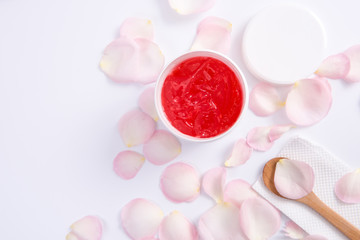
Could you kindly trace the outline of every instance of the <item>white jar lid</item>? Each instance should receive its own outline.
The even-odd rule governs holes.
[[[288,5],[282,5],[268,7],[261,11],[251,19],[246,28],[244,33],[242,46],[243,56],[245,62],[249,70],[258,78],[277,84],[291,84],[312,74],[316,70],[323,59],[326,42],[326,38],[324,29],[318,18],[311,12],[298,6]]]

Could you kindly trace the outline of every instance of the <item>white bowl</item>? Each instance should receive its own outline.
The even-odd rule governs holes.
[[[192,51],[182,55],[178,57],[168,64],[164,69],[158,78],[155,90],[155,104],[159,117],[167,128],[175,135],[183,139],[198,142],[202,142],[214,140],[219,138],[223,136],[234,128],[239,122],[242,118],[247,109],[248,103],[248,88],[244,76],[241,71],[233,61],[227,57],[217,52],[208,50],[204,50],[200,51]],[[198,56],[211,57],[217,59],[224,63],[233,70],[236,75],[242,89],[243,97],[243,101],[242,110],[239,115],[236,121],[229,129],[222,133],[213,137],[203,138],[187,135],[183,133],[174,127],[168,119],[162,105],[161,93],[164,82],[167,76],[172,72],[173,68],[185,60],[195,57],[200,57]]]

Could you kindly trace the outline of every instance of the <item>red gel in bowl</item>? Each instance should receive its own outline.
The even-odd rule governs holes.
[[[214,52],[208,51],[196,51],[184,55],[178,58],[169,65],[160,76],[156,92],[156,103],[160,117],[164,122],[175,134],[190,140],[211,140],[224,134],[233,127],[243,113],[247,103],[247,89],[242,75],[236,66],[227,58]]]

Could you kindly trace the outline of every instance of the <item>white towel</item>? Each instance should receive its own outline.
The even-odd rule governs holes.
[[[327,151],[322,147],[300,137],[296,137],[288,142],[278,155],[278,157],[286,157],[290,159],[299,160],[303,161],[310,165],[313,169],[315,174],[315,185],[313,191],[323,202],[354,225],[360,228],[360,204],[347,204],[338,200],[334,192],[334,187],[337,180],[347,173],[354,170],[345,163]],[[268,190],[264,184],[261,177],[253,186],[256,191],[275,206],[284,214],[310,234],[316,234],[321,235],[331,240],[348,239],[343,235],[334,227],[313,210],[309,207],[295,201],[284,199],[277,196]]]

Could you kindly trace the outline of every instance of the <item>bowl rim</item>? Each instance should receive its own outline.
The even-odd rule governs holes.
[[[233,60],[226,56],[218,52],[211,50],[197,50],[195,51],[190,51],[175,58],[166,65],[163,69],[158,78],[156,82],[155,91],[155,107],[160,119],[168,130],[176,136],[182,139],[194,142],[205,142],[212,141],[218,139],[222,137],[228,133],[234,128],[235,128],[242,118],[244,118],[245,112],[247,112],[249,97],[248,88],[246,80],[241,70]],[[172,125],[168,119],[162,106],[161,95],[163,84],[167,76],[175,66],[187,59],[194,57],[200,57],[198,56],[212,57],[224,63],[233,70],[237,77],[242,88],[243,92],[243,102],[242,109],[237,119],[233,125],[228,129],[224,132],[218,135],[212,137],[204,138],[196,137],[184,134]]]

